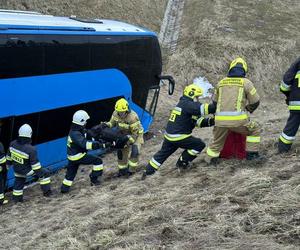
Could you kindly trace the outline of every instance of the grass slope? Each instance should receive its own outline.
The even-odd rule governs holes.
[[[174,74],[179,84],[174,97],[166,98],[166,88],[162,88],[159,108],[152,131],[156,137],[146,143],[141,157],[143,165],[159,149],[162,138],[162,131],[167,119],[169,109],[175,104],[184,84],[199,75],[205,75],[214,84],[224,76],[229,61],[238,55],[243,55],[250,65],[250,76],[263,98],[262,106],[252,117],[263,124],[262,152],[268,157],[268,162],[261,166],[242,161],[224,161],[217,168],[207,167],[197,158],[193,168],[188,173],[180,174],[173,168],[180,152],[169,158],[159,173],[143,182],[139,181],[140,173],[129,179],[114,179],[116,155],[107,155],[104,160],[107,166],[112,166],[105,170],[105,178],[103,186],[99,188],[90,187],[88,181],[88,167],[82,167],[71,193],[64,196],[57,193],[53,199],[41,198],[39,187],[35,186],[26,190],[26,197],[30,200],[20,205],[9,205],[1,209],[0,221],[1,221],[0,233],[3,237],[1,247],[5,249],[217,249],[299,249],[300,241],[300,171],[298,143],[289,155],[281,156],[276,155],[275,141],[285,123],[288,113],[277,89],[282,73],[293,59],[299,55],[299,20],[300,2],[291,0],[283,1],[275,0],[261,1],[213,0],[209,1],[187,0],[185,5],[182,31],[177,52],[167,56],[165,71]],[[143,1],[137,6],[131,1],[122,1],[127,7],[128,20],[132,20],[132,13],[137,13],[141,24],[148,25],[157,31],[162,18],[161,7],[158,0],[154,6],[147,1]],[[33,6],[46,6],[51,10],[59,6],[60,1],[50,5],[40,1],[25,1]],[[194,135],[199,136],[208,142],[212,132],[209,128],[196,131]],[[144,4],[150,8],[149,13],[161,13],[157,21],[151,14],[145,15],[136,11]],[[114,13],[111,17],[122,17],[123,13],[114,12],[109,1],[97,1]],[[58,190],[63,177],[63,171],[54,177],[53,187]],[[86,9],[79,8],[83,14],[93,10],[88,4]],[[55,13],[70,14],[60,9]],[[15,2],[9,6],[17,6],[20,2]]]

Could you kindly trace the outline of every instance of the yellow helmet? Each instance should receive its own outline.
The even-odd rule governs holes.
[[[236,67],[239,63],[244,70],[246,74],[248,70],[248,67],[246,61],[242,58],[239,57],[237,58],[231,62],[229,69],[229,71],[234,67]]]
[[[122,98],[118,100],[115,105],[115,111],[120,112],[124,112],[129,111],[129,105],[127,101],[125,100],[127,99]]]
[[[203,94],[203,89],[197,85],[193,83],[194,84],[191,84],[185,87],[184,92],[184,96],[191,97],[189,98],[194,98],[200,96],[204,95]]]

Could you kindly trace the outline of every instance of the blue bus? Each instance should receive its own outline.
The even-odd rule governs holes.
[[[113,110],[115,101],[121,97],[126,98],[132,107],[138,114],[147,132],[154,116],[160,89],[160,82],[163,78],[169,81],[169,95],[174,91],[174,80],[169,76],[161,76],[162,66],[161,52],[158,39],[155,33],[146,29],[115,20],[95,19],[84,19],[73,16],[69,17],[58,17],[32,12],[0,10],[0,84],[2,96],[0,100],[0,121],[2,125],[2,133],[0,138],[6,149],[11,140],[16,138],[18,129],[22,124],[27,123],[33,127],[33,144],[37,145],[40,160],[43,166],[55,170],[64,166],[66,162],[66,137],[70,126],[73,113],[79,109],[84,109],[91,115],[89,126],[95,125],[101,121],[108,120]],[[12,184],[13,174],[10,170],[8,177],[8,186]]]

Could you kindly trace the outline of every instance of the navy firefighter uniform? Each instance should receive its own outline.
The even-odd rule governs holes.
[[[42,167],[38,159],[37,151],[35,147],[31,143],[32,130],[29,124],[25,124],[20,127],[19,132],[18,138],[10,143],[9,149],[7,153],[7,165],[12,165],[14,170],[15,180],[13,188],[13,200],[16,202],[23,202],[23,191],[27,176],[28,177],[34,177],[39,179],[40,186],[44,196],[50,196],[52,193],[50,185],[50,174],[49,170],[42,168]]]
[[[161,148],[152,158],[149,162],[143,175],[143,179],[147,175],[154,174],[156,170],[158,170],[167,158],[175,152],[179,147],[184,149],[176,164],[178,168],[186,169],[189,165],[205,147],[205,143],[199,138],[192,136],[192,132],[195,127],[208,127],[214,125],[214,118],[205,118],[204,116],[215,112],[215,104],[203,104],[198,101],[198,98],[203,95],[203,90],[198,86],[194,84],[190,84],[184,89],[184,93],[175,108],[171,112],[167,125],[163,143]]]
[[[94,140],[93,142],[92,138],[89,138],[89,131],[85,127],[87,120],[91,117],[83,110],[79,110],[73,115],[73,119],[70,131],[68,136],[67,143],[67,152],[68,164],[66,173],[65,177],[61,186],[61,192],[65,193],[69,192],[74,180],[80,165],[93,165],[92,170],[89,176],[90,177],[91,185],[97,186],[101,184],[100,179],[102,175],[103,171],[103,163],[100,157],[88,154],[87,153],[88,150],[96,150],[96,149],[109,147],[111,144],[110,142],[104,143]]]
[[[289,151],[295,139],[295,136],[298,130],[300,123],[300,56],[290,67],[285,73],[282,81],[280,85],[280,90],[286,97],[286,102],[288,106],[290,114],[286,124],[279,138],[278,149],[278,153],[284,153]]]

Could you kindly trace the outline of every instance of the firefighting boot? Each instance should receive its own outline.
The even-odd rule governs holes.
[[[50,183],[46,184],[41,184],[44,182],[42,182],[43,180],[40,181],[41,185],[40,186],[43,193],[43,196],[48,197],[50,197],[52,195],[52,191],[50,185]]]
[[[91,185],[92,186],[97,186],[101,185],[101,182],[100,178],[102,177],[98,176],[94,176],[92,173],[88,176],[90,177]]]
[[[266,157],[260,155],[259,152],[254,152],[248,151],[246,155],[246,160],[251,161],[253,161],[261,163],[265,162],[267,160]]]
[[[119,177],[128,177],[132,175],[133,173],[130,171],[128,167],[127,168],[119,169],[118,176]]]
[[[17,203],[25,201],[23,199],[23,195],[17,196],[13,195],[13,200],[16,204]]]
[[[8,200],[4,198],[5,199],[1,199],[0,202],[0,206],[4,205],[8,203]]]
[[[143,172],[141,179],[141,180],[145,180],[147,177],[148,176],[153,175],[156,171],[155,167],[154,169],[149,163],[146,167],[146,168]]]
[[[70,186],[68,186],[64,184],[62,184],[61,187],[61,193],[66,194],[67,192],[68,194],[70,190]]]
[[[181,156],[178,160],[176,164],[176,167],[180,170],[186,170],[191,167],[191,165],[190,161],[186,160],[183,159],[183,156]]]
[[[53,195],[53,193],[51,189],[48,190],[44,192],[43,193],[44,198],[45,197],[49,197]]]

